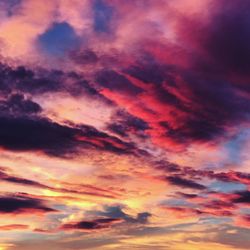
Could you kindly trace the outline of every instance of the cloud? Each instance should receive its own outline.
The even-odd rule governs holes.
[[[67,153],[72,153],[76,152],[81,148],[89,148],[93,147],[99,149],[123,154],[135,152],[136,154],[136,149],[133,144],[121,141],[121,140],[115,137],[99,131],[93,127],[85,125],[77,126],[73,126],[61,125],[43,117],[13,116],[8,115],[3,117],[3,114],[0,118],[0,144],[3,148],[15,151],[29,151],[31,150],[35,151],[39,150],[48,154],[61,156]],[[31,133],[32,130],[32,137]]]
[[[114,71],[110,70],[102,70],[104,71],[97,72],[96,78],[96,82],[101,86],[109,89],[112,90],[128,94],[128,95],[131,94],[136,95],[142,92],[142,89],[132,84],[127,78],[120,74]]]
[[[150,128],[149,127],[147,123],[140,119],[136,117],[132,116],[125,112],[119,111],[114,115],[113,114],[112,120],[111,122],[107,124],[107,128],[109,131],[114,133],[122,137],[129,137],[129,135],[136,135],[142,138],[146,138],[146,134],[145,131]]]
[[[97,63],[99,59],[98,56],[93,50],[89,49],[84,49],[86,50],[74,50],[71,52],[70,53],[70,59],[76,63],[76,64],[83,65],[93,64]]]
[[[36,181],[31,180],[24,178],[22,178],[15,176],[9,174],[4,171],[1,170],[0,173],[0,180],[2,180],[8,182],[22,185],[31,186],[39,188],[48,188],[48,186],[42,184]]]
[[[249,194],[250,177],[248,172],[247,142],[239,146],[235,141],[237,134],[249,127],[250,102],[249,95],[250,36],[249,27],[250,22],[248,10],[250,6],[247,1],[185,0],[166,1],[162,0],[128,1],[106,0],[83,1],[77,0],[50,1],[47,5],[41,1],[22,0],[3,4],[0,0],[1,40],[1,53],[9,58],[0,57],[0,146],[3,152],[2,165],[10,168],[0,168],[0,180],[3,184],[3,190],[14,192],[19,188],[33,191],[34,195],[22,194],[0,196],[0,212],[4,214],[52,213],[59,204],[64,214],[55,213],[43,222],[37,221],[33,228],[43,242],[42,233],[57,233],[58,242],[47,242],[47,248],[89,248],[78,231],[94,232],[103,229],[116,228],[101,234],[93,234],[87,239],[90,245],[100,244],[104,249],[112,240],[111,248],[130,248],[134,246],[152,248],[153,241],[159,240],[159,248],[175,248],[175,240],[186,227],[195,227],[195,234],[190,245],[201,244],[199,233],[206,227],[212,228],[205,240],[216,240],[222,224],[248,225],[248,214],[242,214],[250,203]],[[17,223],[9,222],[1,230],[25,229],[26,222],[19,218]],[[155,237],[133,238],[145,233],[149,237],[151,232],[155,232]],[[14,248],[33,248],[28,240],[27,247],[21,245]],[[60,230],[72,230],[73,232],[62,234]],[[53,203],[50,208],[43,197]],[[187,242],[185,237],[177,245]],[[201,222],[194,226],[189,221]],[[230,234],[224,232],[225,239]],[[56,227],[61,220],[62,226]]]
[[[131,223],[135,223],[144,224],[148,223],[148,220],[151,216],[151,214],[147,212],[138,213],[136,217],[131,216],[127,214],[123,211],[121,206],[105,206],[104,209],[104,211],[90,211],[89,214],[99,216],[104,216],[104,217],[120,219],[126,222]]]
[[[129,94],[125,92],[120,93],[122,89],[116,90],[112,87],[107,86],[100,92],[105,96],[124,108],[130,114],[142,120],[149,125],[149,129],[145,131],[153,140],[157,144],[164,147],[171,148],[171,145],[177,145],[181,148],[186,147],[192,143],[202,143],[206,142],[217,143],[224,138],[230,132],[229,128],[233,127],[240,122],[247,121],[249,112],[249,99],[242,97],[235,87],[231,86],[230,83],[222,80],[210,80],[193,72],[178,72],[177,68],[173,77],[179,79],[172,83],[167,80],[163,83],[159,85],[152,83],[147,86],[141,85],[146,83],[140,83],[142,88],[141,93],[136,94],[138,98],[134,98]],[[132,82],[135,86],[140,86],[135,78]],[[130,92],[133,89],[129,88]],[[126,87],[130,86],[126,84]]]
[[[198,197],[198,195],[196,194],[192,194],[180,192],[177,192],[178,195],[184,198],[189,199],[193,199]]]
[[[202,215],[206,213],[202,211],[203,210],[192,208],[183,207],[179,206],[164,206],[162,208],[176,217],[181,219],[187,217],[201,216]]]
[[[81,221],[76,223],[68,224],[64,224],[62,227],[62,229],[67,230],[73,230],[71,229],[80,230],[84,230],[88,231],[102,229],[108,228],[113,224],[119,222],[120,222],[120,220],[115,218],[100,218],[102,219],[98,219],[90,221]]]
[[[68,193],[87,196],[86,195],[90,196],[103,197],[107,198],[112,199],[118,198],[121,195],[117,193],[106,189],[96,187],[92,185],[73,185],[73,187],[66,187],[69,185],[66,183],[61,183],[61,185],[65,185],[65,187],[54,187],[40,183],[40,182],[16,176],[7,173],[7,172],[0,170],[0,180],[11,183],[16,184],[23,186],[28,186],[41,189],[55,191],[53,192],[64,193]]]
[[[16,117],[8,116],[1,116],[0,119],[1,123],[0,128],[0,136],[1,146],[7,149],[17,151],[36,150],[40,150],[49,153],[55,153],[62,154],[66,152],[64,151],[70,150],[76,146],[77,139],[76,141],[74,138],[79,130],[72,128],[54,123],[53,122],[43,118]]]
[[[181,177],[177,176],[169,176],[167,177],[166,178],[166,182],[167,180],[170,184],[181,187],[186,188],[201,190],[205,190],[206,188],[207,187],[203,185],[195,182],[191,180],[185,179]]]
[[[232,199],[232,203],[233,202],[237,204],[238,203],[244,203],[246,204],[250,203],[250,192],[248,191],[239,191],[241,192],[237,192],[235,193],[236,197]]]
[[[0,226],[0,231],[11,231],[20,230],[24,230],[29,229],[29,226],[28,225],[20,224],[10,224],[8,225],[4,225]]]
[[[94,100],[100,101],[101,103],[111,105],[111,101],[106,98],[99,93],[81,73],[73,70],[65,72],[63,70],[55,69],[50,69],[41,67],[36,65],[36,64],[32,67],[25,65],[21,65],[15,66],[2,60],[0,62],[0,75],[1,79],[0,86],[0,94],[12,96],[19,95],[24,95],[24,101],[29,101],[29,99],[27,100],[26,96],[39,97],[44,94],[52,93],[55,94],[55,93],[59,94],[64,93],[68,94],[72,97],[77,97],[82,96],[90,98]],[[80,52],[79,57],[81,57]]]
[[[29,99],[25,98],[25,96],[21,94],[13,94],[9,96],[7,100],[3,101],[0,101],[0,112],[1,114],[8,113],[6,114],[10,113],[18,115],[23,114],[31,114],[38,113],[42,111],[42,109],[39,104],[36,103]]]
[[[116,9],[120,15],[117,23],[124,21],[128,25],[119,31],[125,34],[129,31],[129,17],[133,16],[133,20],[139,26],[133,25],[138,32],[134,36],[130,36],[131,44],[126,44],[126,49],[132,53],[128,55],[130,60],[124,59],[126,63],[121,67],[114,66],[112,70],[108,68],[96,73],[97,76],[95,80],[102,88],[101,93],[131,114],[147,123],[150,127],[145,131],[157,145],[173,149],[175,145],[177,150],[185,148],[194,143],[218,143],[231,133],[235,126],[248,121],[249,107],[249,99],[240,91],[244,91],[241,86],[232,83],[233,79],[229,79],[223,72],[222,67],[227,67],[230,74],[234,72],[245,75],[236,68],[245,68],[249,64],[242,62],[246,66],[241,67],[233,64],[234,52],[237,57],[238,64],[246,58],[248,42],[247,28],[248,20],[246,12],[242,11],[249,4],[240,4],[236,6],[232,1],[228,6],[226,15],[222,4],[212,1],[196,6],[191,4],[197,13],[193,15],[190,9],[185,10],[176,4],[175,9],[162,1],[161,5],[167,10],[164,16],[161,10],[159,2],[154,4],[150,2],[135,5],[133,10],[129,3],[123,4],[108,2]],[[143,35],[139,32],[149,25],[153,31],[154,38],[150,35],[151,29]],[[209,9],[208,15],[203,15],[203,7],[207,5]],[[223,49],[218,49],[217,44],[222,44]],[[172,31],[171,21],[176,24]],[[173,58],[180,58],[178,62]],[[171,37],[171,32],[176,33]],[[243,16],[238,16],[243,12]],[[242,51],[246,51],[245,55]]]
[[[139,224],[147,224],[148,220],[151,216],[151,214],[147,212],[138,213],[136,217],[131,216],[127,214],[123,211],[121,206],[104,206],[103,210],[91,211],[86,211],[85,213],[85,217],[95,218],[94,219],[86,220],[82,220],[78,222],[67,223],[62,225],[60,229],[67,230],[73,230],[71,229],[80,230],[84,230],[88,231],[101,229],[110,228],[112,225],[124,223]]]
[[[249,76],[249,64],[250,52],[249,48],[250,34],[248,27],[250,22],[248,13],[246,11],[249,7],[249,3],[246,1],[237,2],[233,1],[229,1],[225,10],[225,5],[226,1],[216,2],[217,1],[212,1],[210,6],[211,10],[209,14],[208,21],[201,22],[200,26],[196,21],[196,25],[188,28],[191,36],[191,31],[195,29],[198,31],[194,37],[194,42],[196,38],[196,43],[207,55],[207,61],[200,65],[207,67],[204,70],[213,70],[216,75],[216,72],[232,75],[235,74],[241,77]]]
[[[17,196],[1,196],[0,199],[0,213],[5,214],[21,214],[33,212],[42,213],[46,213],[55,212],[58,211],[54,209],[46,206],[43,202],[42,200],[27,197]]]

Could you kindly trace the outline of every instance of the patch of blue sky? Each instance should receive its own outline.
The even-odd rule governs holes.
[[[95,0],[94,3],[93,7],[94,17],[94,27],[93,27],[95,32],[101,32],[108,33],[111,31],[111,27],[110,27],[114,11],[112,7],[107,4],[106,4],[104,0]]]
[[[247,189],[246,185],[240,183],[234,182],[228,182],[218,181],[214,181],[207,187],[212,190],[218,192],[230,193],[236,191],[242,191]]]
[[[228,154],[228,161],[232,164],[240,164],[243,159],[242,154],[245,144],[250,138],[250,131],[249,129],[245,129],[243,130],[233,138],[223,145]]]
[[[188,207],[195,207],[195,205],[194,204],[183,199],[176,199],[172,198],[174,199],[169,199],[162,202],[161,205],[173,206]]]
[[[202,217],[204,218],[200,218],[198,223],[201,224],[206,224],[219,225],[224,223],[228,223],[232,222],[232,219],[231,218],[219,217]]]
[[[77,35],[72,27],[66,22],[62,22],[60,23],[55,23],[46,31],[41,35],[38,38],[38,42],[41,49],[48,54],[54,56],[63,56],[67,52],[74,49],[75,48],[79,45],[80,41],[79,37]]]

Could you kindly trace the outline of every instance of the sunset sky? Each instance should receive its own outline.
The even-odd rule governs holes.
[[[0,250],[212,250],[250,250],[250,26],[250,0],[8,0],[0,0],[0,217]]]

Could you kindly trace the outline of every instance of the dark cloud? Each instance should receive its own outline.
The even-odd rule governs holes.
[[[168,141],[168,139],[184,146],[193,142],[207,142],[209,141],[214,143],[224,137],[230,129],[238,124],[248,120],[250,109],[250,102],[248,98],[240,93],[237,86],[233,85],[230,81],[218,77],[214,78],[195,70],[183,69],[176,66],[171,67],[161,62],[155,63],[151,65],[148,63],[145,69],[143,61],[141,64],[137,61],[137,65],[128,67],[127,73],[149,85],[148,87],[144,86],[140,91],[143,95],[143,104],[148,115],[145,115],[140,112],[134,111],[133,115],[138,117],[149,125],[150,128],[154,130],[154,134]],[[162,68],[162,79],[156,79],[152,75],[152,79],[149,82],[150,76],[146,76],[158,72],[151,67],[156,65]],[[155,126],[155,122],[151,115],[152,112],[158,115],[159,124]],[[118,89],[107,85],[112,91],[122,91],[122,88]],[[123,91],[123,94],[130,96],[130,92]],[[146,75],[143,70],[147,70],[147,68],[151,68]],[[119,131],[120,127],[116,125],[115,129]],[[141,77],[145,75],[145,80]],[[164,112],[164,105],[166,111]]]
[[[154,101],[166,106],[166,117],[162,110],[159,115],[159,124],[153,128],[156,135],[159,127],[159,137],[169,139],[180,144],[185,145],[195,142],[218,142],[230,133],[232,128],[249,120],[250,102],[245,92],[249,92],[250,47],[249,14],[249,3],[245,1],[213,1],[209,2],[209,13],[203,16],[197,15],[184,17],[179,13],[180,30],[176,30],[183,52],[183,60],[188,62],[180,65],[170,58],[163,60],[166,51],[169,46],[167,41],[163,39],[152,44],[145,40],[137,45],[142,48],[136,52],[136,61],[121,71],[141,81],[148,87],[142,87],[141,92],[151,98],[147,101],[143,100],[145,107],[150,109],[154,104],[152,100],[155,96]],[[124,91],[122,86],[111,84],[112,79],[102,83],[115,92],[122,92],[130,96],[130,91]],[[143,116],[139,110],[137,116],[150,125],[154,123],[153,119]],[[158,44],[162,59],[155,51],[154,44]],[[123,86],[129,86],[127,80],[119,79]],[[116,124],[113,129],[122,132],[122,127]],[[114,73],[108,78],[119,78]],[[173,108],[169,118],[168,113],[169,107]],[[133,85],[138,88],[138,83]]]
[[[129,66],[128,68],[124,70],[124,72],[144,82],[145,83],[151,83],[159,85],[163,83],[163,82],[167,80],[172,84],[174,83],[174,74],[173,67],[166,65],[158,63],[157,62],[154,57],[155,56],[149,55],[144,52],[143,60],[137,61],[137,64]]]
[[[7,100],[3,101],[0,101],[0,112],[1,114],[10,113],[18,115],[25,114],[29,114],[38,113],[42,111],[42,109],[39,104],[36,103],[29,99],[25,98],[23,94],[13,94],[9,96]]]
[[[157,170],[161,170],[165,172],[177,172],[177,173],[181,171],[182,169],[182,167],[177,164],[173,163],[163,160],[159,161],[154,162],[154,166]]]
[[[73,149],[77,146],[75,138],[79,130],[69,127],[60,125],[46,119],[42,118],[17,117],[7,116],[0,116],[0,145],[5,148],[11,150],[25,151],[26,150],[39,150],[43,151],[47,153],[62,154]]]
[[[132,84],[126,77],[121,74],[120,74],[113,70],[105,70],[98,72],[96,75],[96,81],[101,87],[106,88],[120,92],[136,95],[142,92],[142,89]]]
[[[185,179],[181,177],[177,176],[168,176],[167,178],[166,176],[166,181],[173,185],[185,188],[195,189],[200,190],[205,190],[206,188],[205,186],[195,182],[191,180]]]
[[[249,173],[244,172],[234,171],[231,170],[226,172],[222,172],[210,170],[196,169],[191,167],[178,165],[164,160],[160,161],[158,161],[151,163],[153,164],[155,169],[162,171],[165,173],[169,174],[173,173],[173,176],[177,175],[178,177],[183,176],[180,178],[185,178],[200,181],[205,178],[207,178],[211,180],[216,180],[222,182],[236,184],[244,184],[248,185],[250,182],[250,177]],[[183,194],[179,192],[178,194],[182,195]]]
[[[227,126],[232,127],[241,122],[248,119],[248,115],[250,111],[249,106],[249,101],[247,98],[243,98],[238,94],[236,89],[227,82],[223,82],[215,80],[211,80],[198,76],[188,74],[190,75],[184,77],[186,83],[183,87],[188,89],[189,97],[188,103],[182,102],[182,105],[186,107],[181,109],[181,105],[174,105],[178,108],[179,112],[184,112],[179,125],[173,128],[168,122],[162,123],[160,125],[166,128],[166,136],[180,143],[198,141],[202,142],[211,141],[216,141],[217,136],[224,136],[227,131]],[[182,92],[176,89],[177,92]]]
[[[181,192],[177,192],[177,195],[187,199],[193,199],[198,197],[198,195],[196,194],[185,193]]]
[[[38,199],[26,197],[18,196],[1,196],[0,199],[0,213],[13,213],[17,214],[20,213],[26,213],[34,211],[44,213],[53,212],[57,211],[56,210],[46,206],[43,202],[43,201]]]
[[[35,71],[23,66],[13,67],[6,64],[0,63],[0,74],[1,78],[0,83],[0,91],[4,93],[10,93],[18,90],[27,93],[35,94],[47,92],[51,92],[58,91],[63,88],[62,83],[62,78],[63,72],[56,70],[47,71],[49,70],[39,70]]]
[[[97,63],[99,59],[96,53],[93,51],[89,49],[85,49],[87,50],[80,50],[72,51],[70,54],[70,58],[77,64],[81,65],[85,65]]]
[[[249,100],[239,95],[235,88],[227,82],[204,79],[199,75],[192,73],[185,73],[175,70],[175,74],[181,74],[180,77],[183,78],[183,87],[188,94],[186,102],[179,98],[179,94],[184,95],[183,90],[173,80],[168,84],[178,95],[168,91],[165,85],[158,84],[151,86],[151,90],[148,94],[153,96],[160,105],[166,105],[166,108],[172,106],[175,110],[172,115],[178,119],[178,124],[173,126],[171,122],[163,119],[159,124],[161,131],[165,131],[161,136],[184,145],[193,141],[203,142],[210,141],[214,142],[226,134],[228,128],[238,123],[247,119],[250,105]],[[5,92],[10,93],[14,90],[18,90],[25,93],[40,94],[45,92],[62,91],[66,91],[73,95],[86,94],[110,104],[106,99],[83,78],[77,74],[73,72],[67,74],[60,71],[51,71],[41,70],[37,73],[22,67],[13,69],[3,64],[0,73],[3,76],[2,85],[0,81],[0,89]],[[129,95],[142,93],[144,90],[134,85],[123,75],[111,70],[105,70],[97,73],[96,80],[98,84],[105,88],[124,93]],[[129,131],[136,133],[139,131],[138,135],[145,137],[152,121],[134,116],[122,119],[116,116],[116,121],[108,125],[109,130],[121,136],[126,136]],[[35,103],[19,94],[13,94],[8,103],[2,105],[2,109],[6,109],[6,105],[12,110],[16,110],[17,113],[22,111],[35,113],[41,110]],[[150,107],[150,102],[145,104]]]
[[[97,88],[107,88],[111,91],[130,96],[144,94],[148,96],[148,101],[143,99],[145,110],[157,105],[161,106],[159,122],[154,128],[150,127],[154,122],[146,116],[142,117],[141,112],[137,117],[151,128],[163,140],[171,140],[185,146],[193,142],[215,142],[226,136],[229,129],[249,119],[250,102],[240,91],[249,90],[248,84],[242,84],[240,80],[236,85],[234,79],[227,77],[233,73],[242,77],[248,75],[250,52],[250,33],[248,29],[249,22],[248,8],[250,4],[246,1],[229,1],[227,5],[224,0],[219,3],[215,1],[211,1],[208,17],[195,16],[178,18],[177,37],[180,37],[183,50],[183,57],[190,62],[188,67],[182,68],[175,61],[167,60],[160,60],[154,49],[157,43],[162,55],[166,53],[167,48],[174,50],[177,48],[169,48],[168,42],[163,39],[154,43],[146,40],[138,44],[139,49],[134,57],[134,63],[119,68],[119,71],[106,67],[100,71],[94,73],[94,78]],[[66,73],[59,70],[46,70],[42,69],[30,70],[24,67],[13,68],[2,64],[0,68],[0,90],[10,92],[14,89],[27,93],[37,94],[56,91],[66,91],[74,95],[85,93],[93,97],[105,99],[86,79],[74,72]],[[93,2],[94,20],[94,30],[98,33],[106,33],[110,31],[111,20],[115,10],[107,1],[97,0]],[[79,64],[92,64],[98,62],[98,56],[92,49],[78,50],[74,49],[70,56],[72,60]],[[56,23],[46,33],[45,42],[55,39],[54,32],[56,33],[62,29],[63,40],[72,31],[67,23]],[[121,136],[125,136],[129,127],[139,127],[143,124],[125,125],[119,122],[109,123],[109,129]],[[132,83],[126,75],[131,76],[143,82],[148,87],[144,88]],[[164,104],[166,108],[166,117],[162,110]],[[201,18],[200,23],[195,18]],[[172,110],[169,115],[169,106]],[[170,122],[168,116],[172,117]]]
[[[143,224],[148,223],[148,220],[150,216],[151,218],[152,214],[147,212],[142,212],[144,213],[138,213],[137,216],[136,221],[137,223],[141,223]]]
[[[236,73],[240,75],[249,75],[250,65],[250,32],[249,28],[250,22],[249,12],[250,4],[248,1],[224,1],[216,2],[215,0],[212,6],[212,10],[211,21],[208,26],[204,29],[202,33],[204,36],[203,47],[212,59],[215,67],[217,67],[227,73]]]
[[[250,203],[250,191],[243,191],[235,193],[237,197],[232,199],[233,202],[236,203],[246,203],[246,204]]]
[[[60,70],[51,70],[40,68],[28,69],[30,68],[22,66],[14,67],[4,63],[0,63],[0,93],[5,94],[3,95],[14,93],[16,92],[26,94],[38,95],[50,92],[52,93],[57,92],[65,92],[74,96],[85,95],[90,96],[111,105],[111,102],[109,101],[100,94],[99,94],[97,90],[90,86],[89,82],[81,75],[75,72],[64,72]]]
[[[64,224],[62,227],[62,229],[67,230],[73,229],[84,230],[94,230],[108,228],[113,224],[120,221],[119,219],[113,218],[100,218],[102,219],[97,219],[89,221],[81,221],[76,223],[68,224]]]
[[[50,71],[46,77],[46,72],[42,72],[40,76],[38,75],[33,76],[35,77],[28,77],[24,79],[22,79],[18,77],[16,78],[19,83],[19,85],[13,87],[19,89],[25,93],[40,94],[48,92],[54,92],[59,91],[64,88],[63,83],[62,85],[63,80],[63,76],[62,72],[58,71],[52,71],[51,73]]]
[[[0,173],[0,180],[16,184],[26,185],[27,186],[31,186],[39,188],[47,188],[49,187],[38,182],[24,178],[22,178],[15,176],[9,174],[1,170]]]
[[[140,119],[125,112],[121,111],[118,111],[112,118],[112,123],[107,124],[107,129],[112,132],[118,135],[123,137],[127,137],[130,133],[135,134],[140,137],[146,137],[145,130],[149,128],[148,124],[141,119]]]
[[[130,143],[126,143],[115,137],[99,131],[93,127],[84,125],[77,126],[73,124],[72,126],[61,125],[45,118],[34,116],[36,117],[4,115],[0,116],[0,145],[7,149],[16,151],[39,150],[48,154],[61,156],[72,153],[77,152],[79,148],[96,148],[102,150],[110,151],[116,153],[131,153],[137,149]]]
[[[143,153],[143,152],[135,147],[134,143],[130,142],[126,142],[114,136],[109,135],[106,133],[99,131],[93,127],[84,125],[83,126],[79,126],[79,129],[81,129],[81,134],[79,138],[79,140],[86,144],[89,144],[101,149],[109,151],[120,154],[126,154],[130,153],[137,154]]]
[[[98,211],[90,212],[90,214],[94,214],[100,216],[104,216],[104,217],[121,219],[122,220],[129,223],[143,223],[141,224],[147,223],[149,218],[151,215],[150,213],[146,212],[138,213],[136,217],[133,217],[127,214],[123,211],[121,206],[106,206],[104,210],[105,211]]]

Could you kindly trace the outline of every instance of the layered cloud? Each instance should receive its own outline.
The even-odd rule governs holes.
[[[103,0],[54,0],[44,4],[43,0],[0,1],[0,179],[1,184],[0,197],[1,242],[0,249],[8,250],[37,249],[69,250],[78,249],[196,249],[248,249],[250,224],[249,213],[250,196],[249,149],[249,121],[250,109],[249,88],[250,42],[248,1],[185,0],[137,0],[133,1]]]
[[[22,213],[37,212],[46,213],[51,212],[55,212],[56,210],[47,206],[43,204],[41,200],[26,197],[18,196],[14,197],[10,196],[4,196],[0,197],[1,204],[0,211],[2,213],[12,213],[17,214]]]

